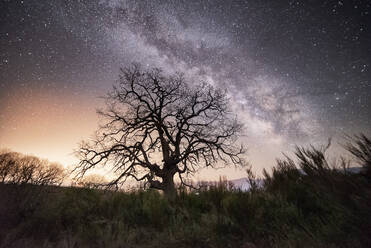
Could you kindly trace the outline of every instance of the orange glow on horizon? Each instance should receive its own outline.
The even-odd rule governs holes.
[[[51,90],[33,87],[30,95],[30,89],[19,89],[10,91],[4,104],[4,99],[0,99],[0,106],[9,106],[4,108],[0,116],[0,148],[8,148],[14,151],[26,154],[31,154],[54,162],[58,162],[65,166],[66,168],[78,162],[77,158],[73,155],[73,151],[78,148],[79,141],[88,139],[93,135],[98,126],[99,119],[96,113],[96,108],[102,105],[102,100],[94,96],[82,96],[64,89],[57,92]],[[231,168],[216,169],[202,169],[194,178],[194,180],[218,180],[219,176],[227,176],[228,179],[235,179],[247,176],[244,169]],[[254,155],[251,148],[249,151],[249,159],[254,166],[261,164],[267,167],[265,155],[261,156],[261,149],[257,148]],[[270,151],[273,153],[278,153],[279,149]]]
[[[83,139],[89,138],[93,133],[97,126],[98,120],[95,110],[99,103],[98,99],[93,97],[89,103],[79,100],[83,98],[76,94],[69,94],[67,91],[63,92],[54,92],[50,90],[36,88],[32,90],[32,94],[26,94],[26,90],[20,89],[9,94],[4,105],[9,107],[4,108],[0,117],[0,147],[10,149],[22,153],[31,154],[54,161],[62,163],[64,166],[68,166],[77,161],[71,152],[78,147],[78,143]]]

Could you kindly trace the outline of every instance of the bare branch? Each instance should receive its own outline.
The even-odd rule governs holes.
[[[110,185],[116,185],[130,177],[138,181],[145,181],[153,188],[167,190],[174,186],[173,177],[177,172],[183,184],[183,176],[191,175],[203,167],[225,165],[245,166],[243,158],[245,151],[237,142],[238,136],[242,129],[242,125],[237,120],[229,108],[229,101],[225,92],[214,88],[206,83],[194,84],[194,88],[188,85],[182,75],[166,76],[158,69],[143,72],[137,64],[130,67],[122,69],[118,82],[106,98],[107,108],[97,112],[106,121],[97,132],[95,140],[83,143],[77,153],[81,160],[75,171],[82,176],[89,170],[98,166],[112,166],[117,175]]]

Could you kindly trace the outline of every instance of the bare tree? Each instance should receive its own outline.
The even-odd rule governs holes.
[[[199,168],[229,165],[244,166],[243,158],[244,150],[242,146],[237,145],[237,139],[242,127],[230,109],[229,100],[224,91],[214,88],[206,83],[200,83],[192,87],[186,83],[184,77],[180,74],[166,76],[158,69],[144,71],[136,65],[121,70],[119,80],[110,93],[106,96],[106,108],[97,112],[106,121],[97,131],[95,139],[91,142],[83,142],[77,153],[81,160],[76,169],[78,175],[83,176],[86,171],[100,165],[110,165],[117,176],[109,185],[120,185],[130,178],[140,181],[145,181],[149,187],[161,190],[172,199],[176,193],[174,182],[174,176],[178,174],[181,184],[185,184],[184,178],[194,174]]]
[[[108,182],[106,178],[103,176],[99,174],[91,174],[85,176],[79,180],[74,182],[74,184],[85,188],[89,188],[98,189],[105,186]]]
[[[18,153],[7,150],[5,150],[0,152],[0,179],[1,183],[5,183],[10,180],[13,174],[14,176],[15,171],[18,166],[17,162],[19,159],[21,155]]]

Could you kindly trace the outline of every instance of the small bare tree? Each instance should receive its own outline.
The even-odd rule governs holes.
[[[15,172],[18,166],[17,161],[19,161],[21,154],[7,150],[3,150],[5,151],[0,151],[0,179],[1,183],[7,183]]]
[[[106,121],[97,132],[93,142],[83,142],[77,153],[81,160],[75,170],[81,177],[88,170],[100,165],[110,165],[117,176],[109,185],[120,185],[130,178],[140,181],[145,181],[149,187],[161,190],[170,198],[174,197],[176,193],[174,182],[174,176],[178,173],[181,183],[185,184],[184,178],[193,174],[202,167],[211,167],[229,165],[244,166],[243,155],[245,150],[236,143],[237,139],[242,127],[230,110],[229,101],[224,91],[214,88],[206,83],[202,83],[192,86],[187,84],[182,75],[165,76],[158,68],[143,72],[139,66],[134,65],[121,70],[119,81],[106,98],[107,107],[103,110],[98,110],[98,114]]]
[[[86,188],[89,188],[98,189],[105,186],[107,183],[108,182],[105,177],[99,174],[92,174],[85,176],[79,180],[73,183],[76,185]]]

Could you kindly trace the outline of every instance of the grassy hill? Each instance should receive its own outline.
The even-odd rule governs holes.
[[[359,173],[348,172],[344,159],[336,166],[330,166],[326,159],[322,150],[297,148],[296,160],[290,159],[279,161],[271,173],[265,172],[264,184],[257,187],[252,186],[249,191],[235,190],[225,180],[196,192],[180,189],[175,200],[170,201],[157,191],[114,192],[94,189],[66,187],[6,184],[0,184],[0,247],[180,247],[334,247],[371,247],[371,145],[364,140],[361,146],[355,146],[358,150],[348,149],[355,155],[362,167]]]

